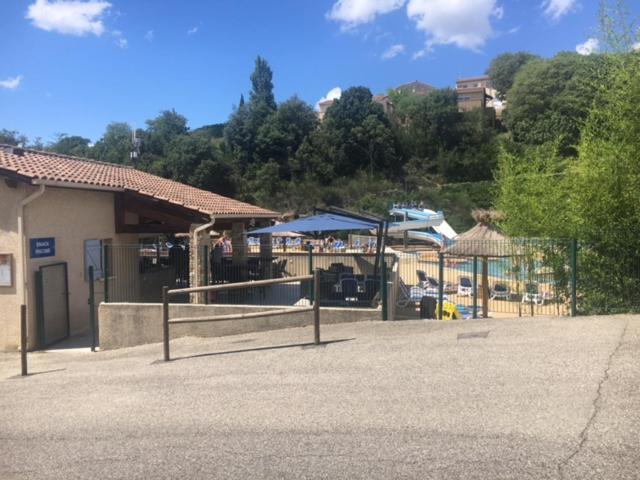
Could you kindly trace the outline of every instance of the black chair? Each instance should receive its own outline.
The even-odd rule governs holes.
[[[430,296],[423,296],[420,302],[420,319],[436,319],[436,314],[437,300]]]
[[[439,284],[438,280],[432,277],[426,275],[425,271],[417,270],[416,273],[418,277],[420,286],[422,288],[438,288]]]
[[[380,284],[378,280],[371,278],[369,278],[364,281],[364,299],[367,301],[372,301],[379,289]]]
[[[347,303],[358,302],[358,284],[356,278],[346,278],[341,281],[341,290],[342,296]]]

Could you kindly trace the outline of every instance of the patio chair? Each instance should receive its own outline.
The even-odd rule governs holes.
[[[466,277],[459,277],[458,285],[457,290],[457,294],[461,296],[472,296],[473,292],[473,286],[470,278]]]
[[[288,259],[284,259],[274,263],[273,274],[274,278],[284,278],[285,276],[285,269]]]
[[[490,299],[494,300],[495,299],[499,299],[510,300],[511,296],[511,292],[509,288],[506,284],[497,283],[491,291]]]
[[[341,280],[341,287],[342,295],[346,303],[358,302],[358,284],[356,278],[345,278]]]
[[[411,296],[410,291],[408,287],[400,277],[398,280],[398,293],[396,301],[396,306],[403,308],[407,306],[411,301]]]
[[[344,279],[356,279],[357,282],[357,280],[354,274],[352,273],[350,273],[344,272],[339,274],[339,280],[340,284]]]
[[[437,280],[433,279],[432,277],[428,277],[424,271],[420,270],[416,270],[416,274],[418,278],[420,287],[425,288],[437,288],[438,284]]]
[[[379,289],[379,281],[372,279],[368,278],[364,280],[364,296],[365,300],[370,301],[374,298]]]
[[[544,296],[540,293],[538,284],[531,283],[525,285],[525,292],[522,297],[522,303],[530,302],[536,305],[544,305],[545,300]]]

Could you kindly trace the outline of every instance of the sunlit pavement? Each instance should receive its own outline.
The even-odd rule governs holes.
[[[246,479],[274,478],[379,479],[403,478],[518,479],[565,478],[640,479],[640,317],[606,317],[429,322],[357,323],[322,327],[323,346],[311,346],[312,329],[294,329],[213,339],[183,338],[172,342],[173,362],[161,363],[162,347],[157,344],[123,350],[91,353],[87,349],[29,354],[30,377],[15,377],[20,371],[19,354],[0,354],[0,479],[79,478],[223,478]]]

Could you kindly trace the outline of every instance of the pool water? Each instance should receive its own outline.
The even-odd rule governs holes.
[[[505,258],[503,259],[490,259],[488,262],[488,275],[493,277],[509,279],[515,277],[514,267],[510,259]],[[457,264],[451,268],[470,274],[473,274],[473,260],[470,260]],[[519,276],[523,279],[527,277],[527,269],[525,264],[520,266]],[[477,259],[477,271],[480,276],[482,270],[482,259]],[[535,261],[533,272],[538,270],[541,266],[541,262]]]

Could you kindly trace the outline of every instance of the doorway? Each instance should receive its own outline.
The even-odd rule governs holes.
[[[69,304],[68,275],[67,262],[41,266],[36,273],[36,310],[38,341],[39,348],[43,348],[64,339],[68,338],[70,333]]]

